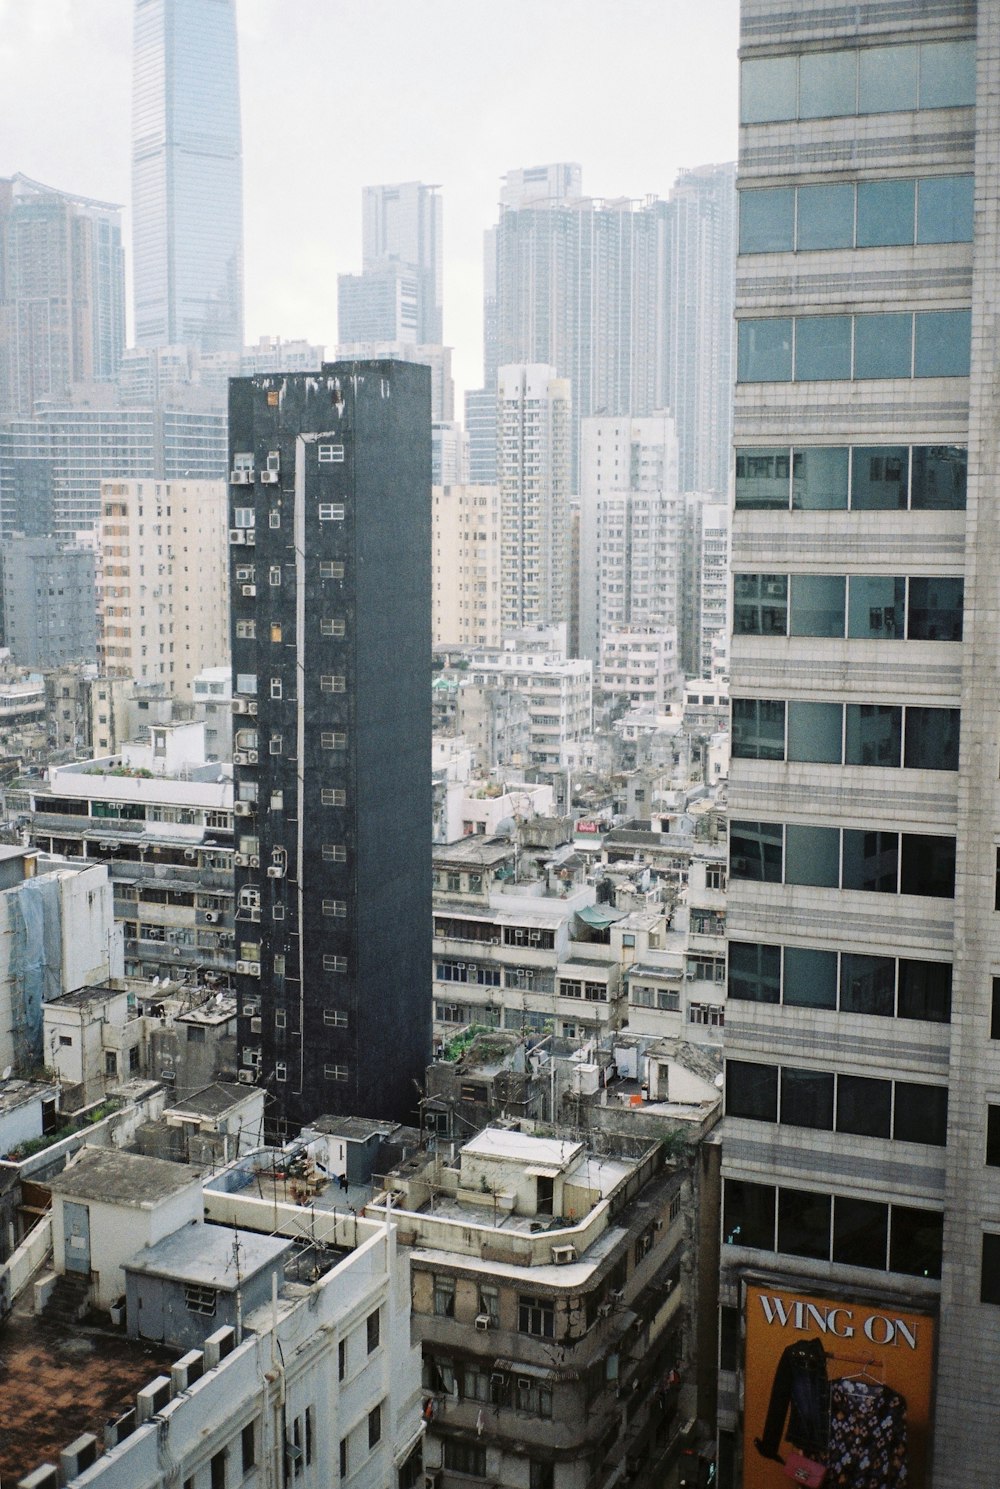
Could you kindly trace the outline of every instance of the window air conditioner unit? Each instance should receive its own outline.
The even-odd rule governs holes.
[[[245,583],[242,587],[242,593],[244,597],[256,597],[256,585],[253,583]]]
[[[255,546],[256,538],[255,530],[253,529],[246,530],[245,543],[249,546]]]
[[[246,543],[246,529],[231,529],[229,532],[229,541],[231,545],[242,545]]]
[[[598,1317],[603,1318],[609,1317],[612,1311],[612,1305],[608,1302],[603,1302],[598,1305],[597,1312]]]
[[[479,1314],[475,1319],[475,1327],[477,1331],[485,1332],[491,1327],[491,1315],[487,1313]]]
[[[564,1265],[569,1264],[575,1261],[577,1257],[576,1247],[571,1244],[553,1245],[551,1249],[552,1262],[557,1265]]]
[[[244,766],[247,762],[246,753],[242,751],[235,751],[233,755],[233,761],[234,765]],[[236,802],[234,805],[234,813],[238,815],[244,815],[237,809],[245,804]]]
[[[267,868],[267,877],[274,879],[282,879],[284,876],[284,869],[280,866],[272,865]]]
[[[662,1231],[664,1228],[664,1222],[662,1218],[657,1218],[654,1223],[654,1230],[658,1231]]]
[[[240,1069],[237,1074],[239,1083],[250,1084],[254,1083],[254,1074],[252,1070],[246,1069]]]
[[[625,1295],[623,1290],[610,1290],[609,1297],[612,1303],[617,1304],[623,1303]]]
[[[249,964],[245,961],[237,960],[236,965],[236,973],[242,975],[247,975],[247,969]]]
[[[279,474],[277,470],[266,469],[260,472],[259,478],[262,484],[279,484]]]
[[[256,750],[248,750],[246,753],[246,763],[250,765],[257,765],[259,758],[259,752]]]
[[[260,868],[260,860],[259,855],[251,855],[249,858],[249,867],[254,868]]]
[[[237,853],[233,857],[233,862],[236,867],[247,867],[249,860],[248,855]]]
[[[252,814],[252,805],[249,801],[234,801],[233,810],[235,816],[248,817]],[[234,763],[243,763],[242,761],[236,762],[234,755]]]
[[[219,912],[211,911],[206,911],[204,916],[206,924],[216,924],[219,920]]]
[[[247,963],[247,975],[253,977],[260,978],[261,974],[261,963],[252,961]]]
[[[242,715],[248,711],[248,700],[239,697],[232,700],[232,713],[238,715]]]
[[[248,703],[246,711],[250,716],[256,716],[258,712],[258,702],[254,699],[250,699]]]
[[[195,861],[197,858],[197,851],[189,848],[184,850],[184,859],[190,861]]]

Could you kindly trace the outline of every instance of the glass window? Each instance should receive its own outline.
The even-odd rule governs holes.
[[[891,1117],[891,1081],[841,1074],[837,1078],[837,1130],[842,1133],[886,1138],[890,1137]]]
[[[846,510],[848,497],[849,451],[847,447],[812,447],[807,449],[796,449],[793,458],[792,503],[794,509],[809,510]]]
[[[732,753],[737,758],[783,760],[785,756],[784,734],[785,730],[785,703],[778,700],[732,699]]]
[[[866,830],[845,829],[843,836],[843,889],[897,893],[898,833]]]
[[[841,960],[840,989],[840,1011],[868,1015],[892,1017],[894,1011],[895,991],[895,962],[893,958],[856,953],[843,953]]]
[[[917,46],[911,45],[894,46],[860,49],[859,68],[858,112],[862,114],[909,110],[917,107]]]
[[[893,1136],[895,1140],[945,1147],[947,1138],[948,1093],[946,1087],[896,1081],[894,1089],[894,1109]]]
[[[834,1076],[829,1072],[784,1067],[781,1071],[781,1124],[826,1130],[833,1130]]]
[[[743,124],[795,118],[797,109],[797,58],[792,56],[746,60],[741,63],[741,97],[740,120]]]
[[[755,510],[768,509],[787,509],[789,502],[790,451],[788,447],[773,448],[745,448],[736,450],[736,470],[735,503],[737,509]]]
[[[739,195],[739,252],[743,254],[791,250],[794,245],[794,219],[795,205],[793,188],[742,190]]]
[[[795,574],[792,579],[791,612],[789,634],[797,636],[842,637],[844,633],[845,581],[844,576],[808,575]]]
[[[833,1260],[842,1264],[885,1269],[888,1234],[888,1206],[884,1203],[841,1196],[834,1196]]]
[[[741,821],[733,821],[730,830],[730,872],[733,877],[764,882],[780,883],[782,864],[782,824]]]
[[[919,91],[919,107],[924,108],[971,106],[975,101],[975,43],[971,41],[923,43],[920,47]]]
[[[784,575],[738,574],[734,574],[734,634],[783,635],[787,634],[787,611],[788,577]]]
[[[958,641],[962,640],[964,584],[962,578],[912,577],[909,583],[909,602],[907,626],[907,637],[911,639]]]
[[[907,767],[942,770],[957,770],[959,758],[960,710],[909,706],[906,711],[906,740],[904,762]]]
[[[849,50],[808,53],[801,55],[799,66],[799,117],[804,119],[855,114],[856,107],[857,51]]]
[[[966,505],[967,465],[967,451],[964,447],[937,446],[933,447],[913,447],[911,486],[911,507],[915,509],[964,510]]]
[[[779,1001],[780,987],[781,950],[779,946],[754,943],[730,942],[728,950],[728,997],[776,1005]]]
[[[914,239],[914,183],[913,179],[859,182],[857,190],[857,247],[905,245],[912,244]]]
[[[847,379],[851,378],[851,317],[832,315],[798,316],[795,321],[795,380],[800,381]]]
[[[992,982],[992,992],[991,1015],[990,1037],[995,1040],[1000,1039],[1000,978],[993,977]]]
[[[848,704],[847,709],[845,762],[852,765],[898,767],[900,763],[902,734],[902,708],[894,706]]]
[[[917,226],[916,241],[920,243],[971,242],[973,237],[974,176],[969,175],[924,178],[919,181],[917,188]]]
[[[953,898],[955,883],[955,838],[936,835],[903,833],[902,838],[901,867],[901,893],[934,897]]]
[[[929,1278],[939,1278],[941,1274],[943,1219],[942,1213],[893,1204],[891,1209],[890,1254],[890,1270]]]
[[[852,575],[849,587],[848,636],[855,639],[902,639],[904,635],[905,581],[903,577]]]
[[[971,333],[971,312],[967,310],[919,312],[915,315],[914,377],[968,376],[970,365]]]
[[[820,1260],[828,1260],[830,1247],[831,1195],[780,1188],[778,1199],[778,1251]]]
[[[879,446],[875,447],[856,447],[852,453],[851,507],[856,510],[888,510],[905,509],[907,505],[909,454],[908,447]]]
[[[983,1235],[982,1245],[980,1301],[989,1304],[1000,1304],[1000,1234],[988,1233]]]
[[[774,1250],[775,1190],[773,1186],[729,1179],[724,1180],[724,1207],[723,1234],[725,1243],[767,1250]]]
[[[792,374],[792,321],[790,317],[758,318],[740,321],[738,327],[738,381],[745,382],[790,381]]]
[[[787,1005],[835,1010],[837,1005],[837,957],[835,952],[804,947],[786,946],[784,950],[784,983],[783,1002]]]
[[[777,1121],[777,1098],[778,1070],[776,1066],[735,1060],[726,1060],[726,1115],[772,1122]]]
[[[836,888],[839,882],[839,831],[834,828],[795,824],[786,826],[785,883]]]
[[[899,962],[899,979],[897,1017],[950,1023],[952,972],[951,964],[902,959]]]
[[[855,345],[854,378],[859,379],[892,378],[910,378],[912,365],[912,316],[908,311],[886,314],[863,314],[855,317]]]
[[[831,249],[852,246],[854,237],[854,185],[838,184],[799,187],[797,205],[797,232],[796,245],[799,250]]]
[[[788,741],[787,758],[791,761],[840,764],[842,756],[842,705],[831,703],[789,701],[788,706]]]

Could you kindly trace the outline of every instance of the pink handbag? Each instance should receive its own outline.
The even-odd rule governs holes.
[[[794,1483],[804,1486],[808,1489],[820,1489],[827,1477],[827,1467],[796,1452],[788,1455],[785,1461],[784,1474]]]

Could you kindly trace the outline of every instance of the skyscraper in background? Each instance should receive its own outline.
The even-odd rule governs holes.
[[[136,0],[134,18],[132,157],[133,266],[136,344],[142,346],[186,344],[207,352],[243,350],[243,277],[242,154],[235,0]]]
[[[53,189],[19,174],[0,182],[0,415],[32,414],[36,400],[64,397],[72,383],[114,380],[125,344],[124,261],[121,237],[121,208]]]
[[[507,632],[568,622],[570,609],[570,459],[571,401],[569,381],[558,377],[551,366],[522,364],[500,367],[498,375],[497,483],[500,490],[501,536],[501,627]]]
[[[391,342],[424,345],[440,345],[443,337],[443,273],[442,240],[443,204],[435,186],[413,182],[363,187],[362,202],[362,272],[338,275],[338,339],[340,343]]]

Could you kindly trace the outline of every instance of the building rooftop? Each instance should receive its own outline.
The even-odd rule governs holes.
[[[469,835],[453,843],[434,846],[432,855],[434,863],[447,864],[460,864],[474,868],[490,867],[511,857],[515,851],[515,845],[508,839],[488,838],[483,835]]]
[[[105,1001],[117,998],[127,998],[127,991],[123,988],[117,989],[104,984],[102,985],[87,985],[46,1000],[46,1006],[53,1005],[63,1008],[77,1008],[85,1006],[95,1001]]]
[[[0,1115],[10,1112],[22,1106],[45,1097],[54,1099],[58,1088],[51,1083],[16,1079],[0,1080]]]
[[[487,1127],[461,1149],[462,1154],[498,1161],[508,1161],[548,1170],[563,1171],[583,1152],[583,1144],[572,1140],[541,1138],[528,1134],[503,1128]]]
[[[323,1115],[308,1124],[309,1129],[321,1133],[355,1141],[366,1141],[376,1136],[387,1136],[396,1129],[396,1124],[391,1122],[352,1116]]]
[[[68,1198],[139,1207],[149,1207],[201,1181],[198,1171],[185,1165],[157,1158],[120,1151],[85,1147],[74,1162],[49,1181],[53,1194]]]
[[[177,1116],[185,1113],[202,1117],[216,1117],[240,1105],[257,1094],[257,1088],[231,1083],[216,1082],[205,1087],[177,1102],[167,1110],[167,1115]]]
[[[210,1224],[189,1224],[151,1246],[145,1247],[125,1263],[127,1270],[175,1280],[183,1283],[210,1286],[224,1292],[233,1292],[251,1277],[292,1252],[294,1243],[285,1238]]]

